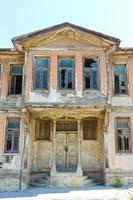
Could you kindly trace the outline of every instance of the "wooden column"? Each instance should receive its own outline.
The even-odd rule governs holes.
[[[52,146],[53,144],[52,149],[52,163],[51,170],[51,174],[56,173],[56,120],[53,120],[53,141]]]
[[[77,169],[77,173],[80,175],[84,174],[83,173],[81,167],[81,125],[80,127],[81,123],[81,120],[79,120],[77,121],[78,125],[78,136],[77,141],[78,139],[77,143],[78,151],[78,158]]]

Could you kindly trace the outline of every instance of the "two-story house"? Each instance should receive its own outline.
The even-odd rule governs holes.
[[[27,187],[31,183],[36,186],[61,187],[80,187],[89,184],[93,178],[107,185],[114,184],[119,177],[124,185],[133,183],[133,81],[132,77],[133,71],[133,48],[119,48],[120,40],[110,36],[68,23],[63,23],[58,25],[13,38],[12,41],[15,48],[11,49],[0,49],[0,156],[0,191],[23,189]]]

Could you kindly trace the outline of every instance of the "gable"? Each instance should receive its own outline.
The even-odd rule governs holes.
[[[33,48],[41,46],[46,46],[51,43],[52,45],[52,42],[54,46],[54,42],[67,38],[78,41],[78,42],[83,43],[86,45],[100,47],[109,48],[109,46],[113,45],[117,46],[120,41],[119,39],[115,38],[87,29],[71,24],[67,23],[63,23],[52,27],[31,33],[27,34],[17,37],[12,40],[14,44],[17,49],[23,51],[23,49]]]
[[[38,50],[36,49],[55,49],[59,50],[57,49],[63,50],[63,49],[67,50],[65,49],[70,50],[88,50],[88,49],[92,50],[96,49],[100,50],[104,48],[98,45],[99,44],[88,43],[83,42],[73,39],[66,37],[64,38],[59,39],[52,41],[51,41],[45,44],[45,42],[35,47],[30,47],[30,48]]]

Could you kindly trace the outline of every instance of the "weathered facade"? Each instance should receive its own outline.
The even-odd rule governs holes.
[[[118,178],[125,184],[133,183],[133,81],[132,77],[133,71],[133,49],[119,48],[120,40],[118,39],[68,23],[64,23],[52,27],[20,36],[13,38],[14,49],[0,49],[0,167],[0,191],[10,190],[25,189],[32,182],[43,176],[47,177],[45,185],[53,187],[72,187],[83,186],[85,183],[85,175],[89,179],[93,178],[105,184],[114,184]]]

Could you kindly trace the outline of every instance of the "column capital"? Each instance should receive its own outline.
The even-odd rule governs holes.
[[[78,124],[82,123],[81,122],[81,119],[77,119]]]

